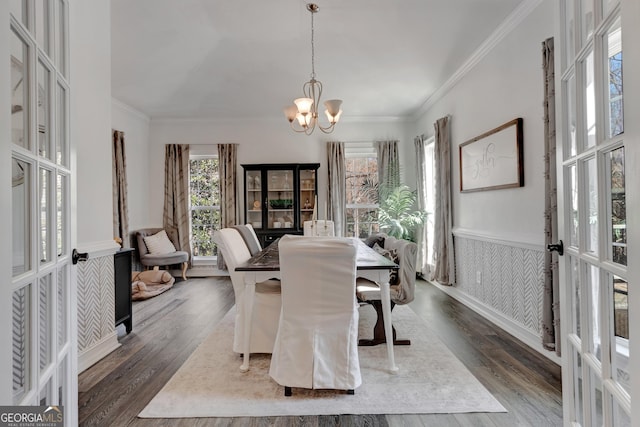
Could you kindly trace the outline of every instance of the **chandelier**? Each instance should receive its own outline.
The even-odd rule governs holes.
[[[322,93],[322,83],[316,79],[315,70],[314,31],[314,15],[319,9],[318,5],[310,3],[306,6],[311,15],[311,65],[312,70],[309,81],[305,82],[303,86],[303,91],[304,97],[295,99],[293,105],[284,108],[284,112],[293,130],[297,132],[303,132],[307,135],[311,135],[317,125],[323,133],[331,133],[335,125],[339,120],[342,112],[340,108],[342,101],[337,99],[324,101],[324,104],[326,108],[325,113],[329,121],[329,125],[324,127],[318,123],[318,106]]]

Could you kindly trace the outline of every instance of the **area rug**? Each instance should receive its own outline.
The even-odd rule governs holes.
[[[362,414],[409,414],[487,412],[507,412],[502,406],[435,335],[423,321],[408,306],[396,306],[393,312],[393,320],[399,338],[411,338],[411,346],[395,346],[395,358],[400,371],[393,375],[387,371],[386,345],[358,348],[363,382],[353,396],[339,391],[293,389],[293,396],[285,398],[283,388],[268,376],[270,355],[252,355],[249,372],[240,373],[241,356],[232,352],[234,313],[233,308],[138,416],[144,418],[239,417]],[[360,308],[360,338],[371,338],[376,313],[369,305]]]

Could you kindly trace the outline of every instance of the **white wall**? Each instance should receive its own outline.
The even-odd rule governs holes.
[[[538,244],[543,244],[543,213],[544,209],[543,168],[543,88],[541,42],[553,34],[554,1],[546,0],[509,34],[449,92],[432,106],[417,122],[413,134],[434,135],[433,124],[440,117],[451,114],[451,154],[454,227],[473,231],[483,235]],[[524,120],[524,187],[461,194],[459,190],[459,164],[458,145],[511,120],[521,116]]]
[[[319,216],[323,217],[326,195],[327,166],[326,155],[326,141],[336,140],[343,141],[366,141],[390,139],[398,139],[400,155],[403,159],[408,149],[413,150],[413,144],[405,134],[405,122],[393,120],[381,120],[369,122],[340,122],[332,134],[327,135],[317,130],[310,136],[293,133],[283,116],[282,121],[262,120],[227,120],[213,121],[191,120],[152,120],[150,134],[149,168],[150,178],[149,192],[152,196],[148,208],[148,226],[162,226],[164,151],[165,144],[203,144],[236,143],[240,144],[238,151],[238,164],[269,163],[321,163],[318,175],[319,207]],[[242,168],[239,167],[238,179],[242,190]],[[240,205],[241,220],[243,210]]]
[[[111,88],[110,5],[109,1],[75,1],[71,3],[70,18],[70,74],[72,83],[71,100],[71,135],[75,148],[71,156],[76,158],[77,186],[77,244],[80,250],[106,244],[113,239],[112,216]]]
[[[113,99],[111,109],[113,129],[124,132],[125,145],[128,203],[129,231],[131,231],[145,227],[148,222],[149,214],[149,204],[151,200],[149,170],[149,137],[150,119],[142,113]]]

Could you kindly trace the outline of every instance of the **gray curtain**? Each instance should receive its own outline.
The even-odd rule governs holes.
[[[327,142],[327,158],[328,172],[327,195],[327,205],[328,219],[334,221],[335,233],[336,236],[344,236],[346,229],[346,168],[344,142],[339,142]]]
[[[130,247],[128,216],[127,193],[126,162],[124,134],[122,131],[112,130],[112,169],[112,186],[113,208],[113,237],[121,239],[122,247]]]
[[[190,234],[189,195],[189,145],[169,144],[165,146],[165,168],[163,226],[168,235],[178,250],[187,252],[191,259]]]
[[[380,141],[376,142],[379,188],[384,191],[389,191],[399,186],[400,184],[399,158],[398,153],[398,140],[391,140],[389,141]]]
[[[421,135],[414,138],[414,142],[416,157],[417,205],[420,210],[426,210],[427,200],[427,181],[425,167],[425,155],[424,136]],[[416,230],[417,256],[416,265],[416,272],[427,277],[429,272],[428,259],[428,240],[427,227],[423,226],[419,226]]]
[[[237,152],[238,144],[218,144],[219,171],[220,175],[220,192],[221,214],[221,228],[230,227],[239,224],[239,218],[237,202]],[[226,267],[221,252],[218,252],[217,259],[217,265],[218,269],[226,269]]]
[[[545,225],[545,245],[556,243],[558,238],[557,223],[557,192],[555,104],[554,48],[554,38],[549,38],[542,43],[544,90],[544,99],[543,103],[544,111],[544,151],[545,171],[544,175],[545,185],[545,209],[544,213]],[[558,253],[546,251],[544,262],[544,279],[542,321],[542,343],[545,349],[555,351],[557,355],[561,356],[560,335],[559,280],[558,273]]]
[[[435,159],[435,198],[434,221],[436,225],[434,232],[434,252],[433,256],[435,267],[430,276],[430,280],[434,280],[444,285],[451,285],[455,283],[455,274],[454,251],[452,231],[451,181],[450,150],[450,135],[449,116],[438,119],[434,125],[435,133],[434,155]]]

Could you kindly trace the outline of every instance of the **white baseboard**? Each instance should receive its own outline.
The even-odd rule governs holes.
[[[561,358],[553,352],[544,349],[540,341],[540,337],[508,318],[497,312],[493,309],[475,298],[467,294],[460,291],[452,286],[444,286],[436,282],[429,282],[445,293],[459,301],[499,327],[512,335],[539,353],[558,365],[562,364]]]
[[[78,354],[78,373],[82,372],[122,345],[117,341],[117,333],[115,331],[106,336],[89,348]]]

